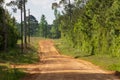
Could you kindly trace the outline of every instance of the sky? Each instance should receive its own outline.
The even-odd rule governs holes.
[[[26,7],[27,13],[28,15],[28,9],[32,10],[31,11],[31,14],[35,16],[38,21],[40,22],[41,15],[44,14],[46,17],[47,22],[50,24],[52,24],[53,20],[55,19],[54,14],[54,12],[51,7],[53,2],[56,2],[60,0],[28,0]],[[6,7],[12,15],[13,16],[17,19],[17,22],[20,22],[20,11],[17,11],[17,13],[13,13],[11,8],[10,7]],[[5,3],[7,3],[11,1],[12,0],[5,0]]]

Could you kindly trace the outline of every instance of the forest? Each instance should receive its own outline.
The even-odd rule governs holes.
[[[62,54],[67,53],[67,55],[72,55],[72,57],[77,58],[83,59],[97,63],[99,63],[100,58],[102,60],[103,58],[103,64],[100,63],[100,66],[106,65],[110,69],[106,68],[109,70],[120,71],[120,63],[119,65],[120,57],[120,0],[60,0],[57,2],[51,3],[51,9],[54,13],[54,15],[55,19],[54,19],[52,24],[48,24],[45,13],[41,15],[39,21],[34,15],[30,13],[29,9],[27,14],[26,11],[26,3],[30,0],[14,0],[6,4],[6,6],[12,9],[13,13],[15,13],[19,10],[20,11],[20,15],[21,21],[17,22],[16,18],[11,15],[8,10],[4,7],[5,3],[5,1],[4,0],[0,0],[0,70],[0,74],[4,73],[3,76],[3,80],[7,80],[8,79],[4,78],[6,76],[10,77],[13,74],[10,80],[19,80],[16,78],[22,77],[26,74],[24,72],[19,70],[20,69],[12,69],[8,67],[7,68],[7,73],[5,70],[2,64],[1,63],[10,64],[30,64],[39,62],[39,57],[37,50],[39,47],[38,42],[39,44],[39,40],[44,40],[51,39],[55,42],[55,46]],[[108,62],[108,65],[105,64]],[[10,75],[7,75],[8,72]],[[113,60],[113,63],[112,61],[108,60]],[[18,74],[17,76],[15,75]]]
[[[66,41],[66,44],[68,44],[74,48],[79,49],[80,51],[80,53],[82,53],[90,55],[103,54],[110,55],[115,57],[119,57],[120,55],[120,17],[120,1],[118,0],[75,0],[78,2],[70,3],[63,1],[62,4],[64,4],[64,10],[61,15],[57,18],[56,18],[55,22],[59,22],[59,24],[58,26],[61,33],[61,38]],[[54,9],[58,9],[60,4],[56,3],[53,4]]]
[[[16,26],[16,21],[14,17],[11,17],[11,16],[8,11],[3,8],[2,4],[2,0],[0,2],[0,50],[4,50],[2,49],[6,50],[7,48],[14,47],[17,42],[19,34],[18,36],[18,34]]]

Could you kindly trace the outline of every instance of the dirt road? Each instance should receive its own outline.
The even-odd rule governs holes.
[[[40,58],[40,62],[36,64],[31,65],[27,65],[17,66],[20,68],[24,68],[28,69],[26,71],[30,74],[23,79],[21,80],[120,80],[120,79],[119,79],[113,75],[100,69],[100,68],[94,65],[89,62],[81,60],[77,60],[67,56],[60,55],[58,52],[55,48],[53,43],[52,40],[44,40],[39,42],[39,47],[40,47],[38,51],[39,51]]]

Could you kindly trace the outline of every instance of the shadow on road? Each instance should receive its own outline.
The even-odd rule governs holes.
[[[28,73],[28,75],[23,79],[21,80],[120,80],[120,79],[119,79],[111,73],[105,71],[96,66],[89,62],[81,60],[77,60],[70,57],[64,56],[59,54],[59,52],[55,49],[54,44],[51,40],[42,40],[44,41],[40,41],[39,46],[39,53],[38,53],[40,58],[40,62],[36,65],[23,66],[23,68],[26,68]]]
[[[25,76],[27,77],[22,80],[120,80],[120,79],[114,79],[113,77],[113,79],[109,76],[112,76],[112,74],[106,74],[92,73],[86,73],[72,72],[56,72],[52,73],[40,73],[36,74],[38,73],[32,74],[27,75],[30,77]]]

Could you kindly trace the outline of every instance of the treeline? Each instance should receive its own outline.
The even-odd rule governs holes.
[[[38,37],[49,38],[56,39],[61,37],[61,33],[58,26],[59,24],[59,22],[55,20],[54,19],[53,24],[48,24],[48,23],[44,14],[42,15],[40,21],[37,20],[34,15],[30,14],[32,15],[27,16],[26,18],[27,26],[30,26],[28,27],[27,36],[30,35],[32,37]],[[16,23],[17,28],[19,32],[19,35],[21,35],[21,26],[20,28],[21,24],[22,23]],[[56,9],[55,12],[56,13],[58,13]],[[58,16],[57,14],[56,16]]]
[[[74,48],[78,49],[80,52],[81,53],[87,54],[89,55],[104,54],[111,55],[116,57],[120,56],[120,18],[120,0],[75,0],[75,2],[71,4],[66,2],[63,1],[66,1],[66,0],[61,0],[62,5],[63,4],[67,4],[64,7],[63,15],[56,19],[56,21],[59,21],[59,26],[58,24],[59,29],[61,32],[62,39],[64,39],[67,43],[65,44],[68,44]],[[53,5],[57,7],[55,3]]]
[[[11,17],[11,16],[5,8],[4,10],[2,3],[3,5],[3,0],[1,0],[0,3],[0,50],[4,50],[3,49],[5,50],[11,47],[14,47],[17,42],[18,37],[18,33],[16,27],[15,23],[16,24],[15,18]]]
[[[44,14],[41,16],[40,22],[38,24],[38,29],[36,35],[37,36],[47,38],[54,38],[52,39],[60,38],[61,34],[60,36],[60,32],[58,28],[58,24],[55,20],[53,23],[55,24],[50,25],[48,24],[46,18]]]

